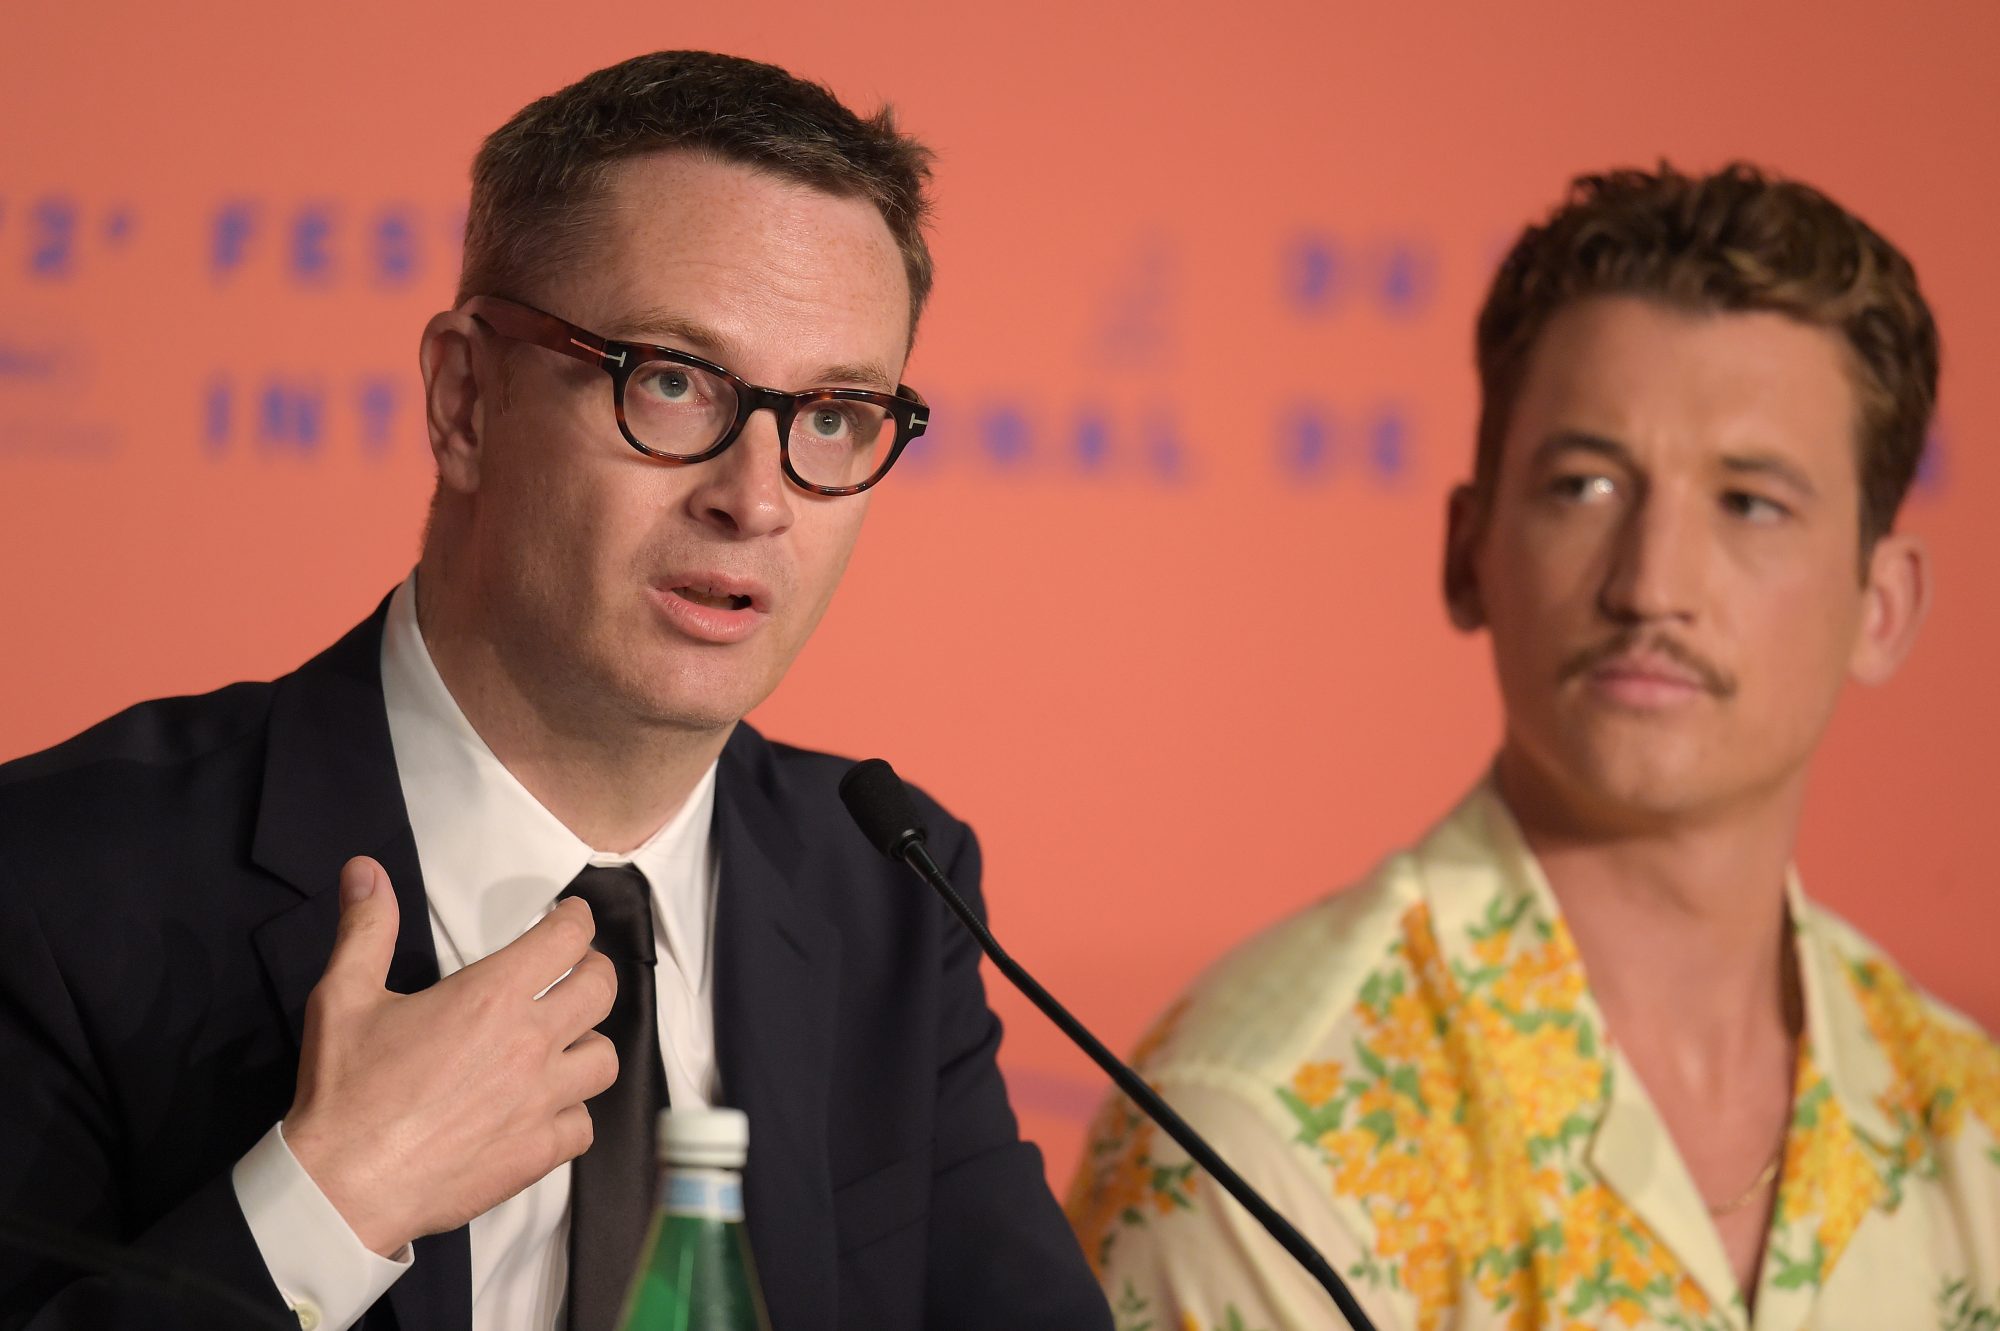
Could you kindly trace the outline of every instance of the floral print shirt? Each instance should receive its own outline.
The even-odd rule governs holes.
[[[1701,1197],[1632,1068],[1608,1037],[1555,900],[1503,803],[1483,786],[1414,850],[1392,858],[1363,886],[1331,896],[1228,955],[1166,1013],[1135,1058],[1145,1076],[1329,1258],[1383,1331],[1660,1327],[1694,1331],[2000,1329],[2000,1049],[1976,1027],[1920,992],[1859,934],[1787,886],[1806,1007],[1789,1132],[1752,1317]],[[1332,1302],[1251,1219],[1120,1096],[1097,1116],[1067,1207],[1124,1331],[1284,1331],[1342,1325]]]

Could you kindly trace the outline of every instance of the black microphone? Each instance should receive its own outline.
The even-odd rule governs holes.
[[[1328,1292],[1353,1331],[1376,1331],[1370,1320],[1326,1259],[1237,1173],[1158,1094],[1098,1040],[1002,949],[995,938],[959,895],[925,848],[926,830],[903,783],[886,760],[869,759],[852,766],[839,783],[839,795],[861,831],[876,848],[891,859],[903,861],[932,886],[975,938],[996,967],[1113,1080],[1115,1084],[1241,1205]]]

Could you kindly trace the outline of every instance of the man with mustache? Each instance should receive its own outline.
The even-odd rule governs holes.
[[[1444,592],[1456,625],[1490,632],[1506,727],[1490,776],[1416,848],[1227,956],[1166,1014],[1139,1054],[1145,1075],[1327,1254],[1383,1328],[1866,1328],[1985,1325],[2000,1317],[2000,1056],[1980,1030],[1917,990],[1878,949],[1804,897],[1792,864],[1810,759],[1846,682],[1882,683],[1910,650],[1930,592],[1926,551],[1893,523],[1921,456],[1936,393],[1938,336],[1909,264],[1890,244],[1818,191],[1738,166],[1705,176],[1627,171],[1580,179],[1550,219],[1524,233],[1499,270],[1477,326],[1482,409],[1473,481],[1451,495]],[[1328,1300],[1179,1152],[1115,1099],[1097,1120],[1070,1210],[1121,1318],[1189,1328],[1319,1328],[1338,1324]]]
[[[657,1112],[722,1103],[748,1113],[747,1232],[776,1329],[1109,1327],[1108,1314],[1008,1104],[974,941],[854,830],[835,793],[845,762],[767,741],[740,721],[774,689],[828,607],[877,486],[928,415],[901,377],[932,276],[923,225],[929,154],[884,113],[859,118],[823,87],[749,60],[683,50],[633,58],[529,105],[488,139],[475,162],[460,292],[423,330],[420,355],[437,488],[417,570],[341,642],[282,680],[138,706],[60,747],[0,768],[0,1213],[31,1226],[30,1248],[0,1242],[0,1325],[38,1328],[298,1326],[304,1331],[612,1331],[651,1216]],[[978,887],[979,851],[968,829],[925,800],[937,853],[968,893]]]

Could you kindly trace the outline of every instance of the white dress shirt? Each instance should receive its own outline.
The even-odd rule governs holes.
[[[545,914],[584,866],[632,863],[644,873],[651,887],[656,948],[658,1020],[669,1095],[676,1106],[707,1106],[717,1098],[711,959],[718,867],[712,836],[715,770],[712,764],[681,808],[645,844],[625,855],[596,852],[575,836],[522,786],[472,729],[438,673],[416,623],[414,574],[391,597],[381,656],[383,686],[395,762],[417,848],[441,976],[449,975],[514,941]],[[409,1251],[387,1260],[365,1248],[297,1162],[277,1126],[238,1165],[232,1177],[249,1226],[277,1286],[298,1313],[305,1331],[346,1331],[411,1264]],[[469,1224],[474,1331],[550,1331],[561,1326],[566,1283],[570,1167],[565,1164]]]

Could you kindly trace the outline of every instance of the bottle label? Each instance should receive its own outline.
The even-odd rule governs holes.
[[[744,1216],[741,1177],[734,1170],[676,1169],[665,1173],[662,1182],[661,1208],[666,1214],[733,1222],[740,1222]]]

